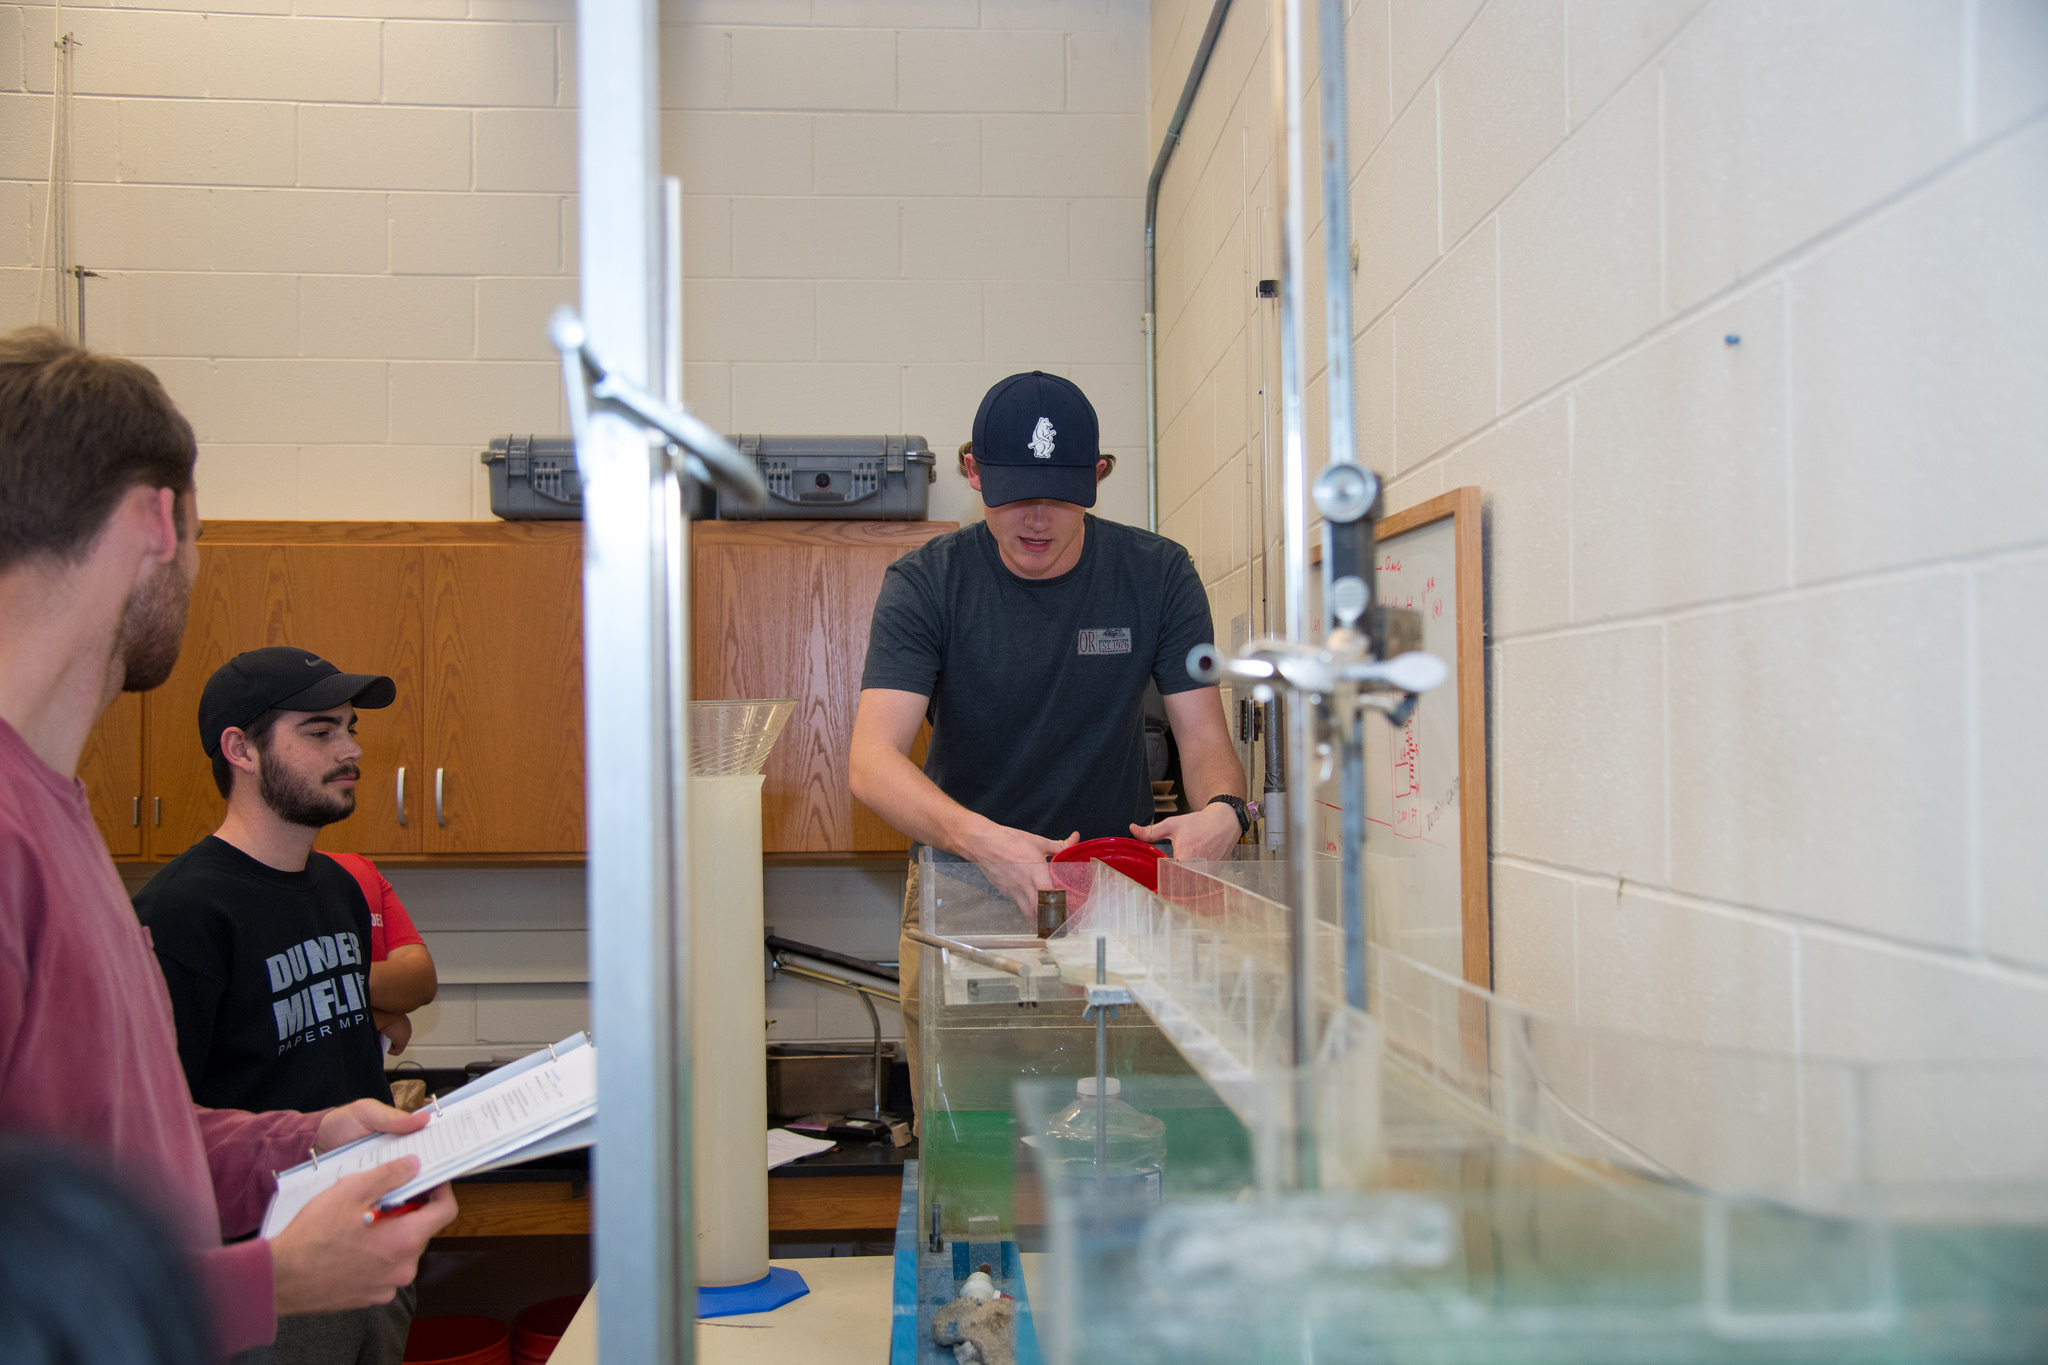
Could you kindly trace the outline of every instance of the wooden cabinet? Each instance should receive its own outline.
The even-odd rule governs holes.
[[[393,707],[359,714],[362,774],[355,815],[324,830],[317,846],[402,862],[443,856],[501,860],[580,859],[584,850],[581,529],[577,523],[389,523],[207,522],[182,652],[171,679],[146,697],[124,697],[96,727],[80,767],[103,833],[115,858],[168,860],[217,827],[224,811],[197,729],[197,704],[207,678],[234,653],[271,644],[303,646],[350,672],[389,674],[398,688]],[[954,526],[953,522],[703,522],[692,527],[692,693],[700,699],[794,697],[800,702],[766,769],[764,849],[772,853],[835,855],[900,851],[908,842],[849,794],[848,751],[874,601],[889,563]]]
[[[909,842],[849,794],[848,753],[873,608],[885,570],[901,555],[954,528],[957,523],[852,521],[808,522],[705,522],[692,527],[692,694],[695,699],[796,697],[799,704],[765,768],[763,847],[767,853],[871,853],[903,850]],[[922,762],[923,737],[914,756]]]
[[[128,860],[143,857],[145,808],[144,790],[143,695],[123,692],[91,733],[79,761],[78,774],[86,789],[92,813],[113,857]]]
[[[436,547],[426,552],[427,610],[423,810],[427,852],[447,854],[581,854],[584,848],[581,538],[557,544]]]
[[[236,652],[278,643],[304,647],[350,672],[387,673],[398,687],[394,706],[359,714],[362,776],[355,815],[323,830],[318,847],[402,860],[447,854],[489,857],[580,856],[583,849],[580,526],[557,523],[209,523],[205,527],[183,649],[171,678],[130,715],[117,706],[95,731],[83,769],[102,828],[115,857],[169,859],[215,828],[225,810],[199,737],[196,707],[207,677]],[[140,829],[134,828],[120,776],[129,751],[140,779]]]

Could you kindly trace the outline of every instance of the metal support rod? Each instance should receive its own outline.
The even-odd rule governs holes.
[[[900,1005],[900,995],[872,984],[849,977],[817,970],[789,960],[779,954],[775,960],[775,970],[804,979],[840,988]]]
[[[1096,1097],[1096,1118],[1094,1135],[1096,1184],[1095,1191],[1099,1198],[1104,1189],[1107,1166],[1107,1090],[1106,1027],[1108,1006],[1095,1006]],[[1100,935],[1096,939],[1096,984],[1106,986],[1106,938]]]
[[[1349,209],[1348,101],[1345,61],[1345,0],[1319,0],[1318,42],[1325,284],[1324,308],[1327,364],[1328,466],[1356,464],[1352,366],[1352,237]],[[1354,709],[1335,717],[1333,728],[1340,746],[1342,825],[1341,913],[1344,931],[1346,1000],[1353,1008],[1366,1008],[1365,837],[1362,717]],[[1371,517],[1350,521],[1346,545],[1355,552],[1348,556],[1338,554],[1339,525],[1326,511],[1326,535],[1331,537],[1323,558],[1324,616],[1332,619],[1341,595],[1332,587],[1340,575],[1355,572],[1371,595]]]
[[[694,1285],[688,1106],[687,879],[681,877],[687,821],[674,718],[681,703],[685,558],[677,550],[669,507],[680,503],[672,469],[638,418],[614,404],[592,404],[577,438],[584,481],[584,653],[586,749],[603,760],[586,763],[592,1012],[599,1037],[599,1130],[594,1187],[596,1268],[608,1301],[598,1332],[601,1357],[644,1365],[685,1365],[694,1358]],[[620,379],[643,391],[664,389],[662,294],[665,272],[659,195],[656,0],[577,0],[580,314],[591,344]],[[583,402],[579,368],[571,405]]]
[[[1305,261],[1304,155],[1301,110],[1304,87],[1301,0],[1280,0],[1282,40],[1274,45],[1276,118],[1282,141],[1280,161],[1282,208],[1280,277],[1281,325],[1281,396],[1286,637],[1298,642],[1310,639],[1306,588],[1308,568],[1306,509],[1307,494],[1303,404],[1305,343],[1304,265]],[[1293,911],[1290,921],[1290,1061],[1294,1069],[1295,1187],[1310,1188],[1314,1185],[1314,1086],[1307,1069],[1314,1054],[1314,935],[1317,905],[1313,840],[1314,792],[1311,780],[1315,709],[1322,699],[1305,695],[1287,708],[1289,857],[1288,898]]]
[[[1158,462],[1156,262],[1156,226],[1161,183],[1214,50],[1232,0],[1215,0],[1178,102],[1171,117],[1148,181],[1144,222],[1144,304],[1143,325],[1146,352],[1148,529],[1159,530],[1158,490]]]
[[[1352,463],[1356,461],[1352,365],[1352,237],[1349,212],[1348,126],[1344,31],[1346,0],[1319,0],[1318,40],[1322,203],[1325,268],[1324,306],[1328,427],[1327,463]]]
[[[70,271],[76,278],[77,341],[80,347],[87,346],[86,329],[86,293],[85,280],[89,278],[95,279],[104,278],[99,273],[74,264]]]
[[[856,991],[857,995],[870,1018],[872,1034],[873,1100],[871,1115],[879,1121],[882,1113],[885,1087],[882,1037],[878,1014],[868,992]]]
[[[942,948],[984,965],[992,967],[1012,975],[1022,976],[1022,969],[1016,962],[985,952],[970,945],[948,938],[932,935],[920,929],[906,928],[902,931],[904,936],[925,945]]]
[[[1345,993],[1347,1005],[1359,1010],[1367,1009],[1365,896],[1363,881],[1366,826],[1365,808],[1363,712],[1354,708],[1352,714],[1337,718],[1342,729],[1340,766],[1341,820],[1344,854],[1342,864],[1342,908],[1345,957]]]

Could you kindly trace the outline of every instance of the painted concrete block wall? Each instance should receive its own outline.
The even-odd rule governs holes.
[[[2048,815],[2048,660],[2036,636],[2048,605],[2048,265],[2037,226],[2048,211],[2048,9],[1980,0],[1843,8],[1749,0],[1356,0],[1347,24],[1360,456],[1387,478],[1392,509],[1471,483],[1486,491],[1495,971],[1500,990],[1563,1016],[1690,1039],[1843,1055],[2036,1050],[2048,991],[2041,828]],[[1260,531],[1243,513],[1275,413],[1258,395],[1277,380],[1277,312],[1252,300],[1252,281],[1277,273],[1269,5],[1236,4],[1164,185],[1159,225],[1163,525],[1193,545],[1221,621],[1251,609]],[[1150,125],[1156,143],[1178,96],[1210,5],[1201,0],[1152,4]],[[1308,318],[1312,461],[1323,460],[1320,308]],[[1320,298],[1320,202],[1311,183],[1310,298]]]
[[[574,295],[573,37],[568,4],[231,0],[220,6],[65,6],[63,26],[78,38],[73,109],[75,260],[100,276],[84,282],[87,341],[145,361],[160,373],[199,431],[202,511],[212,517],[469,519],[489,514],[476,451],[495,432],[562,429],[562,399],[540,338],[547,311]],[[45,209],[55,9],[22,4],[0,23],[10,40],[0,71],[0,201],[9,204],[0,251],[0,323],[13,326],[37,316]]]
[[[66,6],[64,28],[77,36],[74,112],[76,260],[99,275],[85,283],[89,340],[156,367],[199,428],[206,513],[221,517],[464,519],[489,515],[476,449],[497,432],[562,430],[564,416],[543,323],[575,290],[574,27],[570,0],[232,0],[208,10],[162,6]],[[1104,489],[1103,514],[1142,523],[1145,505],[1139,226],[1144,160],[1143,6],[1136,0],[1067,5],[961,0],[905,5],[848,0],[762,5],[696,0],[662,13],[664,165],[686,182],[688,401],[721,428],[799,432],[915,430],[951,454],[990,381],[1023,368],[1073,376],[1101,410],[1103,442],[1126,466]],[[43,251],[55,9],[27,3],[0,8],[0,323],[32,320],[52,282],[33,268]],[[948,466],[933,515],[971,519],[979,504]]]
[[[1065,5],[1003,0],[837,0],[770,4],[701,2],[663,11],[663,149],[686,189],[686,394],[704,417],[727,431],[916,431],[942,455],[931,515],[952,521],[978,518],[980,505],[951,460],[988,385],[1007,374],[1033,368],[1069,375],[1092,397],[1105,444],[1123,466],[1103,485],[1099,513],[1145,524],[1141,239],[1145,146],[1144,6],[1132,0]]]
[[[393,867],[385,870],[433,952],[442,985],[436,1000],[414,1015],[415,1035],[404,1058],[432,1066],[451,1066],[529,1051],[588,1025],[588,987],[585,887],[582,869],[474,870]],[[894,961],[903,882],[900,866],[871,864],[856,868],[810,867],[770,868],[764,886],[767,925],[782,937],[885,962]],[[766,1037],[774,1042],[871,1041],[874,1024],[854,993],[778,975],[767,987]],[[884,1039],[902,1038],[900,1011],[884,1001],[875,1005]]]

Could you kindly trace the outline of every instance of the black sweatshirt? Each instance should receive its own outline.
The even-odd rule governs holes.
[[[366,1097],[391,1100],[368,996],[370,913],[358,883],[342,866],[316,851],[303,872],[280,872],[210,835],[167,864],[133,899],[148,930],[170,994],[178,1035],[178,1051],[193,1096],[202,1106],[251,1110],[319,1110]]]

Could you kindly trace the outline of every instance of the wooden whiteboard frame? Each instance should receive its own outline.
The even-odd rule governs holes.
[[[1448,518],[1454,522],[1455,588],[1457,600],[1455,677],[1459,691],[1458,740],[1459,744],[1461,947],[1464,979],[1483,989],[1492,990],[1490,880],[1486,729],[1486,675],[1484,649],[1484,590],[1481,489],[1465,485],[1381,519],[1375,527],[1375,552],[1393,539]]]

